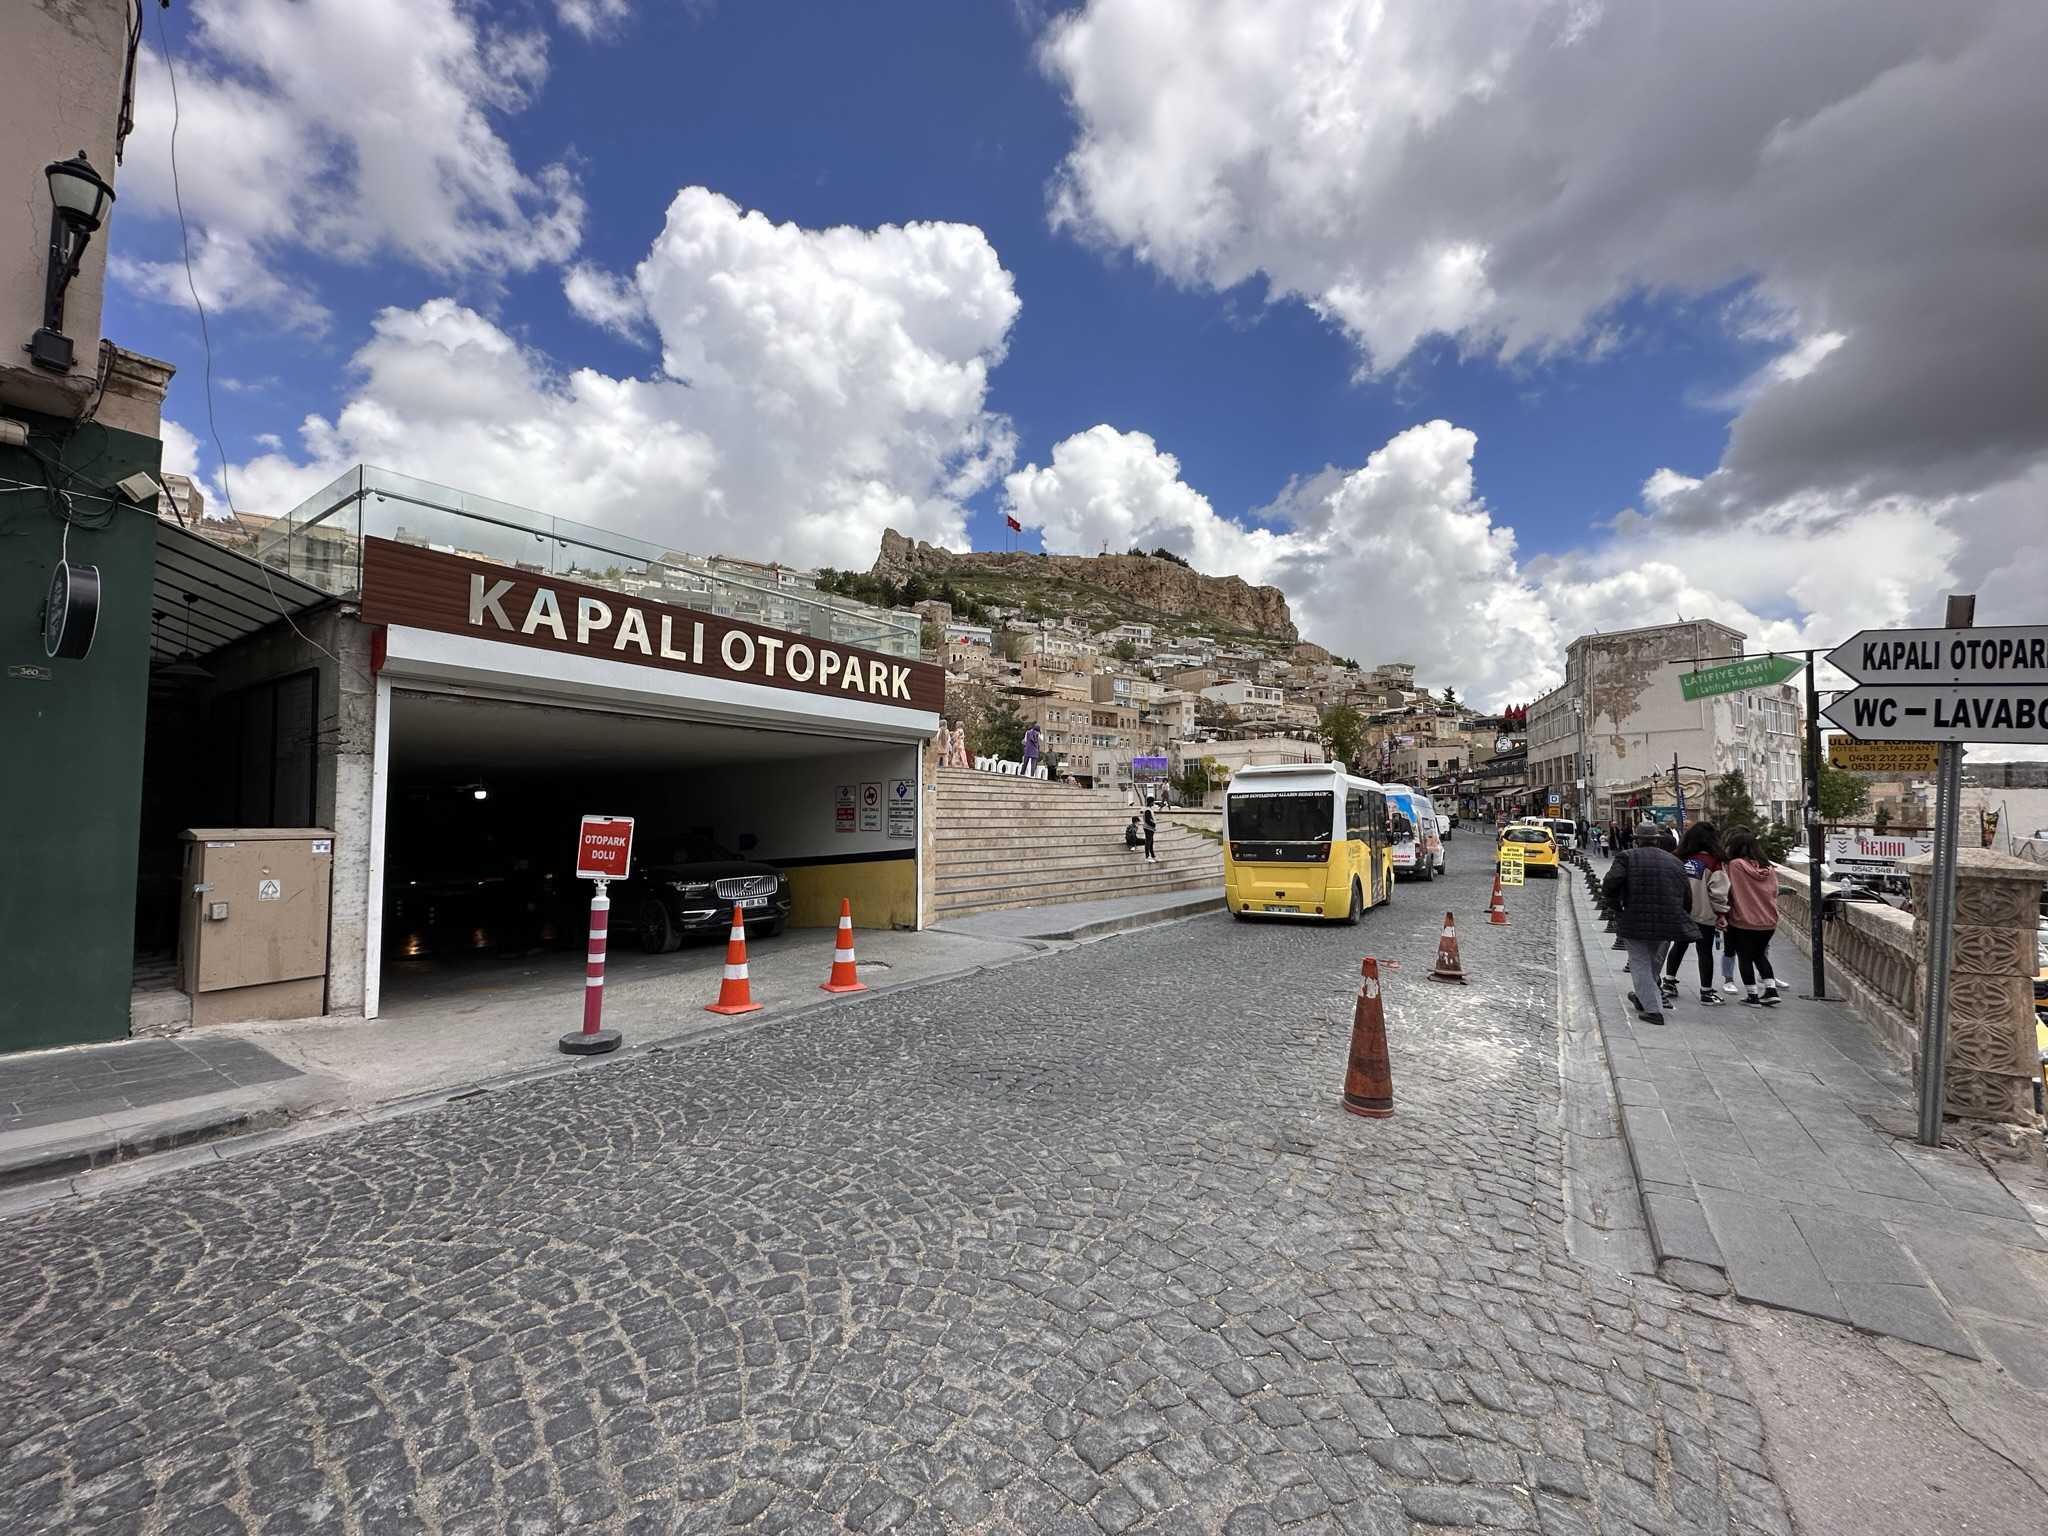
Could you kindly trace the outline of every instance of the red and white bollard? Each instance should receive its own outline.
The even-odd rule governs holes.
[[[602,1009],[609,908],[608,881],[598,877],[591,905],[582,1030],[561,1036],[559,1047],[563,1053],[578,1055],[603,1054],[617,1049],[621,1043],[620,1032],[600,1028]]]

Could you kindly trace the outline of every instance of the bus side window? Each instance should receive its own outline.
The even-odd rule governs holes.
[[[1346,797],[1346,831],[1348,837],[1355,840],[1364,838],[1367,834],[1367,820],[1366,797],[1360,792],[1349,792]]]

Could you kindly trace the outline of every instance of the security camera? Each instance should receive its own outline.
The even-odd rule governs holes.
[[[163,487],[147,473],[138,471],[116,482],[116,488],[127,500],[140,504],[158,496],[162,493]]]

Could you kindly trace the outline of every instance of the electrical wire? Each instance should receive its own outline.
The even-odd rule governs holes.
[[[190,250],[189,229],[183,207],[177,144],[182,117],[175,69],[164,17],[168,1],[157,10],[159,40],[174,109],[169,140],[169,158],[184,268],[192,301],[198,317],[204,355],[204,392],[209,430],[220,460],[220,486],[231,518],[238,517],[229,480],[229,462],[217,423],[213,378],[213,356],[206,310],[198,291]],[[267,562],[257,558],[256,563],[273,606],[296,637],[335,664],[338,669],[348,670],[340,658],[306,634],[297,624],[275,590]]]

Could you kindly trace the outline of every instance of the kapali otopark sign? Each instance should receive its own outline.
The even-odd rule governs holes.
[[[364,623],[404,625],[607,660],[935,713],[943,709],[945,676],[941,668],[582,584],[377,538],[365,539],[360,613]]]

